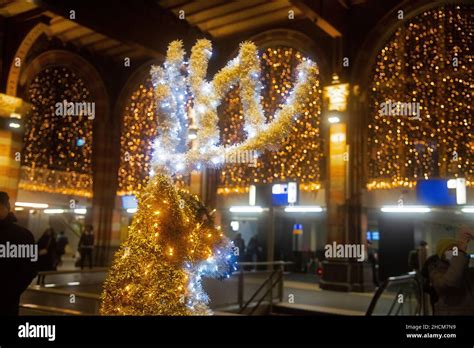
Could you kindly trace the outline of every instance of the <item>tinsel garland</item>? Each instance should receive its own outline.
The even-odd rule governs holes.
[[[160,128],[160,135],[156,139],[153,147],[160,150],[161,158],[165,161],[172,160],[174,153],[181,153],[185,151],[187,137],[188,123],[186,106],[187,100],[187,82],[186,77],[181,74],[185,52],[180,41],[174,41],[169,46],[167,53],[167,59],[164,64],[164,68],[153,66],[150,72],[156,95],[160,97],[157,104]],[[161,83],[164,81],[168,83]]]
[[[260,101],[261,90],[260,75],[260,62],[255,44],[246,41],[240,45],[239,54],[214,76],[213,80],[209,82],[205,80],[209,60],[212,54],[212,43],[207,40],[198,40],[192,51],[189,62],[184,61],[184,50],[180,41],[176,41],[170,44],[164,65],[165,69],[158,67],[152,67],[152,76],[159,113],[165,116],[162,128],[160,124],[160,133],[154,145],[152,164],[156,171],[166,171],[171,174],[182,173],[192,170],[199,169],[203,166],[220,166],[226,158],[234,157],[239,151],[262,151],[269,148],[275,148],[290,129],[292,121],[303,109],[302,104],[307,100],[313,82],[317,75],[316,65],[308,60],[300,64],[297,69],[298,74],[296,84],[285,106],[276,112],[271,123],[265,125],[265,118]],[[219,137],[217,108],[228,91],[238,84],[240,85],[240,95],[243,107],[245,124],[244,128],[247,134],[246,142],[228,147],[218,145]],[[183,140],[172,127],[176,115],[185,115],[188,107],[185,103],[177,104],[169,101],[191,97],[198,127],[196,142],[196,148],[186,152],[171,146]],[[169,88],[177,82],[188,84],[192,96],[187,96],[183,88]],[[170,65],[177,68],[169,69]]]

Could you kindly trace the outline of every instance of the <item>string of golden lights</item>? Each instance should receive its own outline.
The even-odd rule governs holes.
[[[123,116],[123,130],[121,136],[120,159],[118,187],[119,194],[135,194],[143,189],[146,183],[149,179],[149,173],[151,168],[150,164],[152,149],[152,140],[156,135],[158,118],[154,101],[153,92],[150,77],[144,83],[139,85],[136,90],[132,92],[125,105]]]
[[[321,120],[321,87],[317,73],[301,107],[302,111],[300,117],[294,121],[288,134],[281,142],[280,146],[274,150],[270,150],[263,152],[256,162],[256,166],[252,167],[249,163],[233,164],[225,164],[220,174],[220,188],[218,193],[224,194],[240,192],[242,187],[258,183],[271,183],[275,181],[298,180],[304,190],[311,191],[319,189],[321,159],[323,155],[320,130]],[[294,85],[295,77],[295,67],[307,59],[300,51],[289,47],[271,47],[263,51],[261,63],[262,67],[262,73],[261,82],[264,87],[263,102],[263,107],[266,117],[270,118],[274,111],[283,105]],[[219,126],[224,130],[220,140],[226,144],[239,143],[245,136],[243,121],[244,117],[238,87],[228,94],[220,110],[223,116]]]
[[[75,194],[82,196],[90,196],[92,189],[92,120],[86,116],[70,115],[57,116],[56,104],[63,101],[72,102],[83,102],[92,101],[92,97],[83,79],[67,68],[59,66],[44,69],[33,79],[27,92],[29,101],[32,105],[29,116],[26,120],[22,154],[22,164],[28,172],[19,186],[32,190],[45,191],[46,185],[48,192]],[[52,185],[48,185],[48,177],[58,179],[58,171],[60,175],[60,179]],[[77,174],[81,174],[81,180],[79,184]]]
[[[370,92],[371,114],[368,139],[370,152],[368,189],[403,187],[413,187],[416,180],[437,177],[466,177],[468,185],[471,185],[474,172],[474,143],[472,101],[472,88],[474,84],[471,52],[473,24],[469,17],[472,12],[460,5],[446,5],[438,9],[427,11],[405,23],[396,32],[379,53],[373,73],[372,87]],[[400,115],[388,115],[381,113],[384,103],[414,103],[415,110],[419,105],[419,117]]]

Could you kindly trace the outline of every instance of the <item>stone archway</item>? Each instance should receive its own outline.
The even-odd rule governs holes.
[[[448,34],[454,30],[453,24],[446,23],[440,33],[442,39],[436,39],[435,46],[440,49],[433,51],[440,63],[440,68],[434,75],[427,70],[423,73],[407,72],[405,66],[409,61],[412,52],[405,53],[406,48],[418,41],[422,42],[425,38],[413,38],[410,29],[413,24],[427,26],[426,32],[430,27],[429,18],[439,10],[446,9],[442,11],[444,16],[457,6],[468,5],[469,1],[429,1],[421,0],[402,4],[386,15],[373,30],[364,44],[356,61],[353,73],[353,81],[359,84],[360,95],[354,97],[354,103],[352,103],[354,117],[358,126],[357,138],[362,145],[360,153],[362,158],[360,160],[364,169],[362,177],[370,178],[368,149],[371,137],[369,134],[370,118],[373,114],[371,98],[373,98],[372,86],[372,79],[376,75],[373,70],[378,62],[377,57],[393,43],[399,33],[402,37],[396,54],[401,56],[397,59],[403,66],[400,71],[403,76],[407,73],[409,81],[418,81],[426,77],[440,74],[453,75],[449,73],[443,73],[444,62],[450,51],[445,52],[444,46]],[[421,105],[425,110],[430,110],[431,119],[436,122],[436,108],[428,107],[427,98],[431,102],[441,97],[437,91],[428,98],[416,97],[420,101],[426,100]],[[445,175],[451,170],[444,166],[438,166],[431,175],[429,170],[425,171],[430,176]],[[403,167],[397,175],[402,177],[404,183],[410,184],[412,175]],[[444,90],[440,81],[433,81],[434,77],[428,83],[434,89]],[[427,57],[422,63],[425,69],[435,59]],[[417,96],[426,92],[427,87],[420,87]],[[403,21],[398,18],[399,12],[403,7]],[[439,154],[440,158],[444,156],[445,149],[441,148]],[[411,44],[407,43],[404,36],[410,35]],[[404,151],[401,144],[398,155],[403,156]],[[385,76],[390,75],[388,68],[382,71]],[[449,105],[449,96],[441,98]],[[462,52],[463,45],[461,44],[455,50]],[[397,81],[405,86],[408,82]],[[412,131],[409,138],[416,137]],[[415,177],[425,176],[419,173]],[[425,121],[421,126],[428,126]],[[445,163],[444,159],[437,162]],[[429,47],[434,46],[428,42]],[[413,82],[410,88],[414,88]],[[445,19],[438,19],[439,22]],[[400,140],[400,144],[405,142]],[[361,183],[361,187],[366,184]],[[390,57],[384,56],[390,60]],[[430,148],[428,150],[435,151]]]
[[[97,252],[95,256],[97,263],[103,264],[107,257],[112,229],[112,217],[115,200],[116,174],[113,170],[114,164],[114,140],[117,124],[110,112],[110,105],[109,94],[102,77],[92,63],[77,54],[61,49],[53,49],[42,53],[32,59],[26,68],[22,70],[18,83],[18,93],[25,95],[36,76],[47,69],[53,69],[57,67],[63,67],[81,77],[90,92],[91,100],[95,105],[95,117],[92,126],[92,153],[91,157],[92,181],[92,189],[90,193],[92,197],[92,212],[88,211],[85,222],[93,224],[97,239]]]
[[[17,89],[22,71],[21,67],[26,58],[29,51],[39,38],[42,34],[50,35],[50,29],[47,25],[43,23],[39,23],[26,35],[20,44],[15,54],[11,63],[7,80],[6,91],[7,95],[16,96],[17,94]]]
[[[320,69],[321,80],[323,84],[331,79],[331,72],[330,70],[327,56],[315,42],[309,37],[299,31],[286,29],[275,29],[266,31],[251,37],[249,40],[254,42],[259,48],[264,49],[269,48],[267,47],[281,46],[291,47],[297,49],[311,59],[316,62]],[[237,52],[236,50],[233,55]]]

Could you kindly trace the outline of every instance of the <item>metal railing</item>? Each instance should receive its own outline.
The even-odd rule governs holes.
[[[385,300],[388,308],[377,315],[405,315],[405,311],[408,310],[408,315],[423,315],[425,312],[426,301],[421,283],[418,275],[414,272],[410,272],[409,274],[388,278],[377,290],[367,310],[366,315],[370,316],[375,314],[376,308],[383,307],[380,302]],[[413,306],[413,301],[416,304]]]
[[[88,274],[105,273],[110,269],[102,266],[97,268],[81,270],[79,269],[71,270],[49,271],[43,271],[38,273],[36,285],[30,285],[27,290],[29,295],[25,299],[25,303],[20,304],[20,307],[31,311],[48,313],[60,315],[97,315],[100,303],[100,295],[93,293],[77,291],[72,291],[69,289],[59,289],[62,285],[55,284],[55,287],[48,287],[49,284],[46,284],[46,278],[61,275],[77,274],[81,275]],[[82,304],[82,310],[76,310],[68,308],[71,294],[74,295],[74,299],[78,301]],[[52,299],[51,295],[58,299],[58,303],[62,303],[65,307],[55,307],[48,304],[51,300],[41,300],[44,299]],[[46,302],[45,304],[40,302]]]
[[[271,262],[245,262],[239,263],[240,267],[238,278],[238,294],[239,314],[244,314],[253,315],[267,297],[269,300],[269,311],[271,311],[274,300],[273,296],[276,287],[279,302],[282,302],[283,298],[284,280],[283,276],[285,266],[292,265],[294,262],[275,261]],[[270,274],[259,287],[246,303],[244,303],[244,294],[245,274],[251,274],[253,275],[257,272],[245,272],[243,268],[250,266],[255,268],[259,266],[268,266],[269,270],[263,272],[267,273],[270,270]],[[255,302],[257,303],[251,308],[250,312],[246,313],[244,312]]]
[[[78,316],[89,315],[91,314],[75,310],[63,308],[33,304],[28,303],[26,304],[20,304],[20,308],[31,311],[35,312],[46,313],[46,315],[59,315]]]
[[[31,310],[35,304],[40,312],[42,308],[53,308],[52,312],[56,311],[60,314],[71,315],[97,315],[99,311],[101,296],[98,294],[83,292],[51,288],[45,288],[38,285],[30,285],[26,291],[26,297],[22,297],[22,303],[20,307],[29,306]],[[71,295],[74,295],[74,302],[70,302],[71,298]],[[55,306],[62,306],[60,307],[53,307],[49,305],[53,302]],[[79,305],[80,310],[67,307],[74,307],[78,308]],[[64,313],[60,312],[64,309]]]
[[[81,273],[79,274],[91,273],[95,273],[108,272],[109,268],[107,267],[97,267],[95,268],[82,270],[76,269],[78,270],[71,270],[49,271],[44,271],[38,272],[37,279],[37,285],[44,286],[45,284],[45,278],[48,276],[62,275],[69,274],[74,274]]]

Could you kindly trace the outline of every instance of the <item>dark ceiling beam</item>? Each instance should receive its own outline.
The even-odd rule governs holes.
[[[108,39],[107,38],[107,37],[98,33],[94,32],[94,33],[83,38],[74,41],[77,42],[78,42],[81,47],[87,47],[98,42],[100,42]]]
[[[175,7],[184,5],[184,4],[192,2],[192,0],[159,0],[159,3],[161,7],[169,9],[170,8],[175,8]]]
[[[129,47],[130,46],[121,45],[116,47],[107,49],[106,54],[109,55],[117,55],[121,56],[122,55],[126,56],[126,53],[134,50]]]
[[[200,24],[199,23],[199,27],[204,31],[211,31],[218,28],[231,25],[235,27],[235,32],[240,31],[239,23],[248,19],[257,17],[261,17],[270,13],[283,9],[287,9],[289,5],[287,2],[281,1],[270,1],[272,2],[267,2],[242,11],[221,16],[217,16],[214,18]]]
[[[207,9],[211,9],[216,7],[227,3],[227,0],[208,0],[204,1],[191,1],[190,3],[182,5],[172,7],[172,11],[175,12],[182,10],[184,11],[186,18],[189,14],[190,15],[198,13]]]
[[[28,11],[14,15],[16,16],[7,17],[9,22],[12,23],[25,22],[34,18],[43,17],[42,22],[44,22],[44,10],[38,7]]]
[[[210,29],[209,31],[212,36],[217,38],[221,38],[227,36],[235,35],[236,33],[243,32],[257,28],[262,28],[268,25],[272,24],[276,24],[288,21],[288,12],[292,7],[286,7],[266,12],[260,15],[255,15],[251,17],[247,17],[239,21],[228,24]],[[304,17],[301,13],[300,15],[296,14],[296,18]]]
[[[299,8],[302,13],[318,27],[324,31],[328,35],[333,38],[336,38],[344,36],[346,24],[346,18],[348,9],[346,1],[341,4],[341,2],[332,0],[323,0],[319,1],[309,0],[289,0],[292,4]]]
[[[62,37],[65,41],[71,42],[78,46],[82,46],[85,43],[91,42],[89,41],[94,39],[93,38],[97,37],[98,34],[96,32],[92,31],[89,32],[74,38]]]
[[[349,10],[350,6],[347,2],[347,0],[338,0],[341,5],[346,9]]]
[[[123,47],[119,44],[114,44],[113,46],[105,47],[99,49],[95,49],[94,52],[94,53],[98,53],[109,56],[114,55],[110,52],[115,52],[117,49]]]
[[[94,52],[99,53],[118,46],[122,44],[121,43],[115,40],[107,39],[106,40],[100,41],[93,44],[88,47],[88,48]]]
[[[266,2],[266,0],[247,0],[243,2],[229,2],[223,5],[220,5],[213,8],[207,9],[198,13],[192,15],[186,16],[187,20],[194,25],[198,25],[202,22],[210,21],[211,20],[232,14],[238,13],[246,9]]]
[[[103,0],[99,2],[91,0],[38,0],[38,5],[45,9],[69,19],[70,10],[75,10],[76,22],[97,32],[129,45],[138,45],[153,51],[157,54],[165,52],[170,41],[178,39],[183,40],[185,46],[189,47],[198,39],[206,36],[195,28],[191,27],[186,21],[178,19],[171,11],[161,8],[155,0],[138,0],[123,2],[108,0]]]
[[[74,33],[79,29],[82,27],[76,25],[76,26],[68,28],[68,29],[63,30],[59,32],[55,32],[53,36],[70,37],[68,36]]]
[[[51,20],[50,28],[53,35],[59,35],[71,30],[72,29],[78,28],[78,26],[77,22],[67,20],[67,19],[60,17],[56,17]]]
[[[79,26],[78,26],[71,31],[62,33],[62,37],[69,41],[81,39],[85,37],[94,33],[91,29]]]

